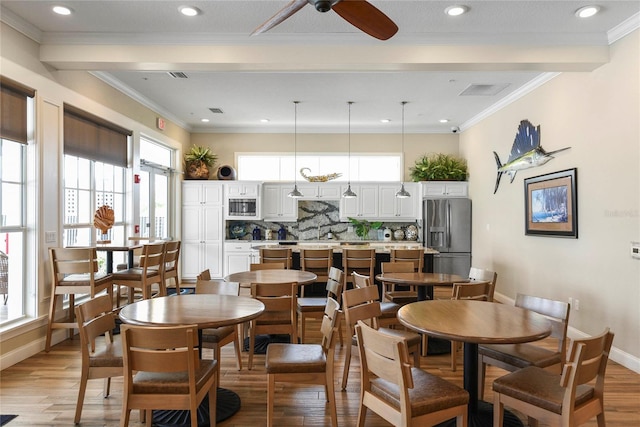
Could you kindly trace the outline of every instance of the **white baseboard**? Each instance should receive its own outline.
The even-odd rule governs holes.
[[[609,357],[613,361],[637,373],[640,373],[640,358],[637,357],[612,346]],[[567,334],[569,338],[585,338],[591,336],[569,325]],[[516,301],[496,292],[493,299],[501,303],[514,305]]]
[[[26,359],[39,353],[45,349],[46,341],[46,336],[22,346],[7,353],[3,353],[0,357],[0,370],[10,367]],[[52,346],[62,341],[67,338],[68,329],[54,330],[52,334]]]

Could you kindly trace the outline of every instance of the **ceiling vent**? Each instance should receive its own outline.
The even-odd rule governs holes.
[[[178,79],[186,79],[189,77],[183,72],[166,72],[172,77]]]
[[[215,114],[223,114],[223,110],[220,108],[209,108],[210,111]]]
[[[507,83],[505,84],[472,84],[462,91],[458,96],[492,96],[496,95],[510,85]]]

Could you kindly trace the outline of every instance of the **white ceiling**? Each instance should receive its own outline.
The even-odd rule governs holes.
[[[370,1],[398,25],[399,33],[385,42],[367,36],[332,12],[321,14],[309,5],[267,33],[250,37],[251,31],[289,2],[258,0],[160,1],[73,1],[1,0],[0,19],[42,44],[41,60],[60,70],[87,70],[155,110],[160,115],[196,132],[293,132],[293,100],[298,101],[298,132],[347,132],[347,101],[352,101],[352,132],[401,132],[401,101],[406,101],[405,132],[449,132],[452,126],[466,127],[562,71],[590,71],[607,62],[609,44],[639,26],[640,1],[593,1],[601,6],[600,14],[582,21],[573,12],[592,1],[412,1],[404,0]],[[494,95],[460,96],[472,84],[505,87]],[[470,8],[467,14],[454,18],[444,15],[446,6],[463,3]],[[178,7],[187,4],[200,8],[202,15],[190,19],[178,14]],[[61,2],[75,12],[65,18],[51,13],[51,6]],[[185,72],[187,79],[172,78],[167,71]],[[221,108],[224,114],[212,114],[208,108]],[[438,123],[445,117],[450,123]]]

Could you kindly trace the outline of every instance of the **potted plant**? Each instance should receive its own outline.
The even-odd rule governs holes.
[[[430,153],[422,156],[416,160],[414,166],[410,168],[410,175],[413,181],[467,181],[467,162],[463,159],[449,154],[435,153]]]
[[[188,179],[209,179],[209,168],[213,167],[217,159],[217,155],[211,151],[211,149],[203,146],[193,145],[185,155],[185,174]]]
[[[370,222],[366,220],[359,220],[355,218],[349,217],[350,222],[355,225],[354,229],[357,236],[364,240],[368,237],[370,230],[377,230],[382,226],[383,222]]]

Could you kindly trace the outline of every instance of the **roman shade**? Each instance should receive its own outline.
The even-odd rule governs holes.
[[[0,137],[24,144],[27,144],[27,98],[33,98],[36,91],[6,77],[0,76]]]
[[[132,131],[126,129],[65,103],[64,108],[64,153],[92,160],[106,163],[126,168],[128,163],[128,136],[132,136]]]

